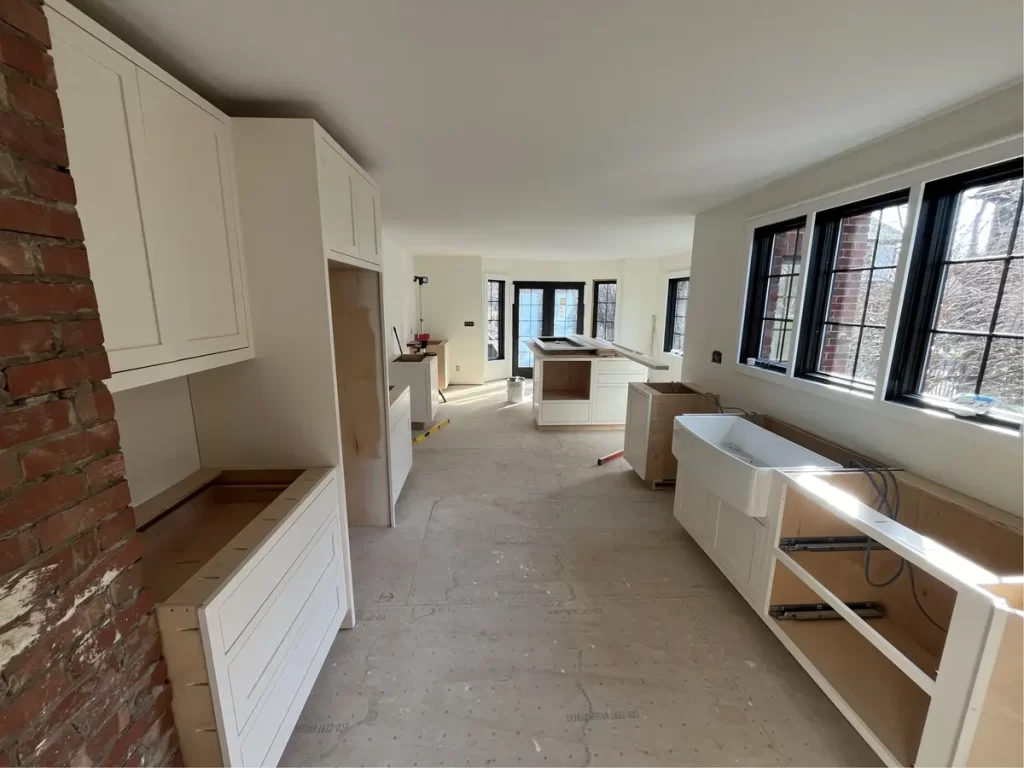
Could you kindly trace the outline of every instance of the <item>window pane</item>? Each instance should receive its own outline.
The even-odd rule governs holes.
[[[879,269],[874,271],[868,297],[865,324],[885,326],[887,320],[895,275],[895,269]]]
[[[907,211],[907,204],[883,209],[880,214],[880,221],[878,233],[878,243],[875,250],[874,265],[880,267],[895,267],[903,237]]]
[[[677,299],[686,299],[688,296],[688,292],[689,280],[680,280],[677,284]]]
[[[827,317],[829,321],[854,324],[861,324],[870,276],[870,271],[838,272],[833,275],[832,288],[830,294]]]
[[[836,256],[835,269],[851,269],[862,268],[871,266],[876,236],[878,234],[880,211],[871,212],[843,218],[841,222],[838,249]]]
[[[964,260],[1006,255],[1009,250],[1011,233],[1016,215],[1021,188],[1021,181],[1016,179],[967,189],[960,196],[955,224],[950,242],[948,258],[952,260]]]
[[[845,378],[852,378],[854,370],[854,360],[860,332],[860,328],[826,325],[823,334],[823,340],[818,369],[821,372]]]
[[[998,318],[995,329],[997,333],[1016,334],[1024,334],[1024,260],[1014,259],[1010,263],[1003,295],[998,314]]]
[[[991,261],[988,262],[952,264],[947,267],[935,328],[943,330],[966,330],[988,332],[991,322],[1005,261]]]
[[[880,329],[865,328],[862,335],[859,353],[857,357],[856,370],[854,378],[873,385],[877,381],[878,367],[881,354],[881,350],[884,330]]]
[[[761,343],[758,356],[763,359],[779,362],[785,362],[788,354],[789,337],[791,336],[789,323],[784,321],[764,321],[762,328]]]
[[[980,365],[985,345],[986,338],[951,334],[933,334],[926,362],[921,394],[948,400],[960,393],[974,393],[980,371]]]
[[[792,289],[791,282],[795,279],[789,275],[782,277],[769,279],[766,301],[765,317],[785,318],[791,317],[794,307],[790,306],[789,296]]]
[[[999,410],[1012,412],[1018,415],[1024,413],[1024,339],[1004,339],[993,339],[980,393],[986,395],[994,396],[1000,399]]]

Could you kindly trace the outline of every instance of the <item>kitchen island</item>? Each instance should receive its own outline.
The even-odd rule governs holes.
[[[625,423],[628,386],[630,382],[646,382],[650,370],[667,370],[667,366],[641,354],[610,342],[580,335],[557,338],[539,337],[526,342],[534,356],[533,407],[534,420],[538,427],[598,426],[610,428],[622,427]]]

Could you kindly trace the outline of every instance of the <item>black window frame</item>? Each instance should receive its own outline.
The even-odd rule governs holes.
[[[608,280],[593,280],[593,292],[591,334],[592,338],[597,338],[598,312],[600,304],[610,304],[613,308],[613,318],[611,322],[612,330],[612,338],[607,341],[614,341],[616,328],[615,311],[617,308],[617,280],[612,279]],[[616,286],[616,296],[614,300],[610,302],[599,300],[600,288],[603,285],[612,285]]]
[[[668,353],[677,348],[672,345],[673,335],[674,321],[676,317],[676,306],[678,287],[682,282],[687,284],[686,308],[688,312],[690,277],[677,277],[669,279],[668,284],[667,298],[665,318],[665,330],[663,351]],[[685,330],[682,337],[685,343]]]
[[[872,394],[885,371],[879,369],[874,385],[821,372],[817,368],[827,320],[832,278],[837,258],[842,219],[898,205],[909,205],[910,188],[905,188],[817,213],[804,278],[807,283],[801,315],[798,344],[795,357],[795,377],[846,389],[850,391]],[[870,296],[866,295],[857,350],[858,357],[863,339],[863,328],[877,328],[865,323]],[[873,254],[871,270],[877,269]],[[881,328],[884,336],[888,320]],[[857,356],[853,369],[855,376]]]
[[[942,295],[944,271],[949,246],[958,211],[958,198],[967,188],[1024,177],[1024,157],[1022,157],[926,183],[923,192],[912,257],[908,266],[903,306],[898,324],[892,364],[886,390],[886,400],[937,412],[949,413],[942,401],[930,399],[919,392],[930,347],[930,338]],[[1010,258],[1009,253],[1004,257],[1008,265],[1004,268],[989,333],[960,333],[987,337],[985,352],[978,376],[978,387],[982,384],[992,339],[1005,336],[994,332],[999,306],[1005,288]],[[1021,430],[1022,420],[1001,414],[987,414],[976,416],[956,416],[961,419]],[[1021,238],[1020,219],[1024,198],[1024,193],[1018,203],[1018,215],[1010,237],[1010,254],[1015,238]]]
[[[738,362],[746,365],[751,358],[755,360],[753,366],[782,373],[786,373],[788,366],[785,361],[777,361],[760,358],[764,323],[768,321],[786,323],[789,327],[782,332],[791,334],[791,344],[795,343],[796,313],[792,319],[766,317],[768,289],[772,278],[782,276],[783,273],[774,274],[770,272],[775,235],[795,230],[798,232],[795,247],[795,271],[790,274],[790,284],[787,302],[798,302],[799,297],[793,294],[796,286],[800,281],[806,259],[799,251],[800,235],[798,230],[803,230],[806,239],[807,218],[803,216],[768,225],[755,229],[752,241],[740,351]]]
[[[505,359],[505,280],[487,278],[487,300],[488,310],[493,303],[490,298],[490,286],[493,282],[499,286],[498,311],[498,333],[497,356],[492,358],[489,353],[489,339],[490,323],[489,316],[486,323],[485,337],[488,339],[487,362],[501,361]]]

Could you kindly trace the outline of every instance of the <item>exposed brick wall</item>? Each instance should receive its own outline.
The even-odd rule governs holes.
[[[142,589],[142,542],[135,532],[112,398],[102,383],[109,370],[68,163],[46,19],[38,0],[0,0],[0,455],[0,765],[115,764],[163,764],[177,760],[177,746],[169,705],[171,697],[149,593]]]

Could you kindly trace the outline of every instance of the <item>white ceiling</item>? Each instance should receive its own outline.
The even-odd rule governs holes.
[[[668,255],[689,250],[693,213],[1022,76],[1024,12],[1020,0],[383,0],[73,0],[88,14],[231,114],[316,117],[381,182],[386,229],[411,251],[523,258],[609,258]]]

